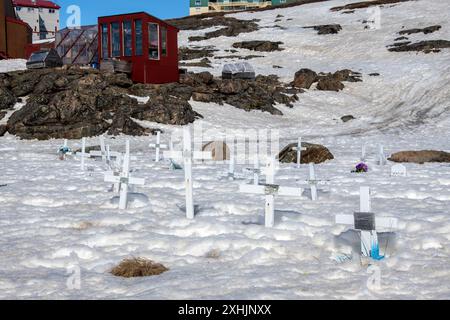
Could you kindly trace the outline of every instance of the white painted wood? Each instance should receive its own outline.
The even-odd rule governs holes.
[[[160,155],[161,149],[168,149],[168,146],[165,144],[161,144],[161,132],[159,131],[157,131],[156,144],[151,143],[149,146],[150,148],[154,148],[155,150],[155,162],[159,162],[160,160]]]
[[[391,167],[391,176],[394,177],[406,177],[407,175],[407,170],[405,166],[401,164],[396,164]]]
[[[362,144],[361,157],[361,161],[364,162],[366,161],[366,144],[364,143]]]
[[[276,168],[276,161],[274,157],[270,157],[264,170],[266,177],[266,184],[252,185],[240,185],[240,192],[245,193],[254,194],[265,195],[265,227],[274,227],[275,211],[275,196],[293,196],[301,197],[304,190],[300,188],[284,187],[274,184]]]
[[[76,155],[80,157],[80,162],[81,171],[85,171],[85,159],[90,157],[90,154],[88,153],[86,153],[86,139],[84,136],[82,139],[82,143],[81,152],[77,152]]]
[[[302,146],[302,139],[300,136],[298,139],[297,145],[298,146],[293,148],[294,151],[297,151],[297,168],[300,168],[301,164],[301,152],[307,150],[307,148],[303,147]]]
[[[192,142],[190,129],[186,126],[183,131],[183,151],[164,151],[164,157],[174,159],[183,159],[184,163],[185,179],[186,201],[186,217],[189,219],[194,219],[195,214],[194,211],[193,188],[192,172],[192,168],[193,160],[212,160],[212,152],[192,151]]]
[[[378,240],[377,231],[397,229],[398,227],[398,220],[394,218],[379,217],[375,217],[375,226],[376,230],[360,230],[361,236],[361,253],[363,256],[372,257],[372,248],[378,248],[379,246]],[[360,213],[370,213],[371,209],[370,188],[368,187],[360,187]],[[354,228],[355,219],[355,215],[336,215],[335,221],[338,224],[352,225]]]
[[[120,174],[112,172],[105,173],[104,181],[120,185],[119,186],[120,194],[119,209],[123,210],[127,208],[128,197],[128,193],[129,185],[145,185],[145,179],[139,178],[135,178],[130,176],[130,168],[129,170],[130,159],[129,148],[127,148],[127,151],[124,156],[123,160],[123,164],[122,171]]]
[[[380,144],[378,147],[379,152],[378,150],[379,164],[380,166],[384,166],[386,163],[386,156],[384,152],[384,146]]]
[[[309,179],[310,184],[311,196],[313,201],[316,201],[317,199],[317,182],[315,172],[314,163],[310,163],[309,165],[309,169],[310,181]]]

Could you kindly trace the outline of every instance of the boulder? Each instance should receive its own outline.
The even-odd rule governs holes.
[[[302,147],[307,149],[305,151],[301,151],[301,164],[307,164],[312,162],[318,164],[325,162],[325,161],[334,159],[333,154],[325,147],[321,145],[302,142]],[[297,143],[292,143],[282,149],[278,156],[279,161],[283,163],[297,163],[297,151],[293,149],[297,147]]]
[[[343,70],[337,71],[333,74],[333,78],[339,81],[344,82],[342,81],[349,82],[362,82],[361,76],[362,77],[361,73],[352,71],[353,70],[345,69]]]
[[[220,161],[229,160],[230,158],[230,150],[224,141],[212,141],[207,143],[202,147],[202,151],[209,152],[211,152],[212,156],[212,160],[216,161]]]
[[[309,69],[302,69],[298,71],[295,74],[293,85],[294,86],[298,88],[300,88],[309,89],[313,83],[317,81],[317,73]]]
[[[185,125],[194,122],[196,118],[201,117],[201,115],[195,112],[187,101],[171,97],[164,101],[150,101],[146,104],[133,109],[131,116],[136,119],[166,124],[177,125]]]
[[[7,126],[5,125],[0,125],[0,137],[4,135],[7,131]]]
[[[331,76],[332,77],[324,77],[320,79],[317,85],[317,89],[319,90],[326,91],[335,91],[337,92],[344,89],[344,84],[338,80]]]
[[[151,135],[154,130],[143,127],[137,123],[128,116],[121,112],[118,112],[114,117],[111,125],[108,131],[108,135],[119,135],[121,134],[135,136]]]
[[[235,48],[241,48],[255,51],[264,52],[280,51],[285,50],[279,47],[279,45],[283,44],[283,42],[261,41],[244,41],[242,42],[238,42],[233,44],[234,49]]]
[[[0,110],[4,110],[13,107],[16,102],[16,98],[12,93],[12,92],[7,89],[8,88],[2,87],[0,85]]]
[[[421,164],[428,162],[450,162],[450,153],[442,151],[426,150],[422,151],[404,151],[393,154],[392,153],[391,157],[387,160],[395,162],[409,162]]]

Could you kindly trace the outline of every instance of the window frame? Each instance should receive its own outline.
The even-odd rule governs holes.
[[[115,22],[111,22],[110,25],[110,44],[111,48],[110,53],[110,57],[113,58],[121,57],[121,50],[120,27],[121,23],[117,21]],[[114,39],[114,30],[113,25],[114,25],[117,24],[117,28],[118,42],[119,47],[117,51],[114,50],[114,45],[115,43],[113,39]],[[118,53],[116,56],[115,53]]]
[[[144,35],[143,28],[144,24],[142,19],[135,19],[134,22],[134,55],[137,56],[142,56],[144,53]],[[138,35],[137,30],[138,30],[137,26],[139,22],[140,24],[140,46],[138,46]]]
[[[160,25],[157,23],[152,22],[148,22],[148,51],[148,56],[149,60],[152,60],[157,61],[161,59],[160,37]],[[155,25],[157,26],[157,30],[156,35],[157,33],[157,47],[158,57],[156,58],[152,58],[150,55],[150,49],[155,47],[152,47],[151,44],[151,37],[152,33],[151,32],[150,27]]]
[[[133,27],[132,20],[124,20],[122,23],[122,56],[126,57],[130,57],[133,56]],[[130,46],[128,47],[126,45],[126,30],[125,26],[128,22],[129,26],[129,32],[128,37],[129,35]],[[127,47],[129,50],[127,53]]]

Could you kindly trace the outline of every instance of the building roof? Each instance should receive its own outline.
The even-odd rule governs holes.
[[[44,0],[13,0],[14,7],[15,6],[30,7],[41,8],[58,9],[62,8],[60,6],[50,1]]]
[[[116,17],[134,16],[137,15],[146,15],[161,23],[171,27],[179,31],[179,28],[171,24],[152,15],[147,13],[147,12],[142,11],[140,12],[126,13],[122,14],[118,14],[107,16],[102,16],[98,17],[99,22],[102,19]]]

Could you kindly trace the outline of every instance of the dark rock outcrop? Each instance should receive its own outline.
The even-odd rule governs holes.
[[[17,100],[16,98],[7,88],[0,86],[0,110],[4,110],[13,107]]]
[[[284,42],[261,41],[258,41],[257,40],[253,41],[246,41],[234,43],[233,46],[235,48],[241,48],[255,51],[264,52],[282,51],[283,49],[279,47]]]
[[[432,26],[420,29],[420,28],[411,29],[405,30],[400,31],[399,34],[402,35],[408,35],[420,33],[428,34],[433,33],[440,30],[443,27],[439,25],[434,25],[436,26]]]
[[[387,160],[395,162],[409,162],[421,164],[429,162],[446,162],[446,163],[450,162],[450,153],[442,151],[426,150],[421,151],[405,151],[396,153],[391,155],[391,157]]]
[[[334,7],[329,10],[333,11],[350,10],[368,8],[374,6],[379,6],[387,4],[393,4],[410,1],[412,0],[373,0],[371,1],[364,1],[360,2],[352,3],[342,6]]]
[[[333,77],[328,77],[328,76],[320,79],[317,84],[317,89],[323,91],[335,91],[337,92],[344,89],[345,88],[344,84],[340,81]]]
[[[27,103],[24,107],[12,114],[7,123],[8,132],[25,139],[39,139],[60,138],[77,139],[82,137],[93,136],[105,133],[116,134],[142,135],[152,133],[152,129],[146,129],[136,123],[133,119],[145,120],[170,124],[186,124],[194,121],[198,114],[194,112],[188,102],[193,90],[187,90],[179,84],[169,85],[133,85],[132,81],[124,74],[112,74],[95,70],[73,67],[62,69],[30,70],[10,73],[3,77],[4,88],[12,93],[25,94],[29,96]],[[127,94],[151,97],[147,105],[139,104],[136,99],[132,98]]]
[[[348,69],[341,70],[334,73],[322,73],[318,74],[310,69],[302,69],[295,73],[294,81],[291,83],[293,87],[308,89],[312,86],[312,84],[317,82],[317,89],[327,91],[338,91],[342,90],[346,86],[341,82],[362,82],[361,74]]]
[[[212,47],[200,47],[192,48],[182,47],[180,48],[179,49],[179,60],[181,61],[185,61],[199,59],[213,57],[213,53],[217,51],[217,50]]]
[[[325,161],[334,159],[333,154],[325,147],[321,145],[302,142],[302,147],[307,149],[301,152],[301,163],[304,164],[312,163],[319,164],[325,162]],[[297,163],[297,151],[293,149],[297,147],[297,143],[292,143],[282,149],[278,156],[279,161],[283,163]]]
[[[409,52],[413,51],[413,52],[436,53],[441,51],[439,49],[450,48],[450,41],[444,40],[432,40],[428,41],[423,41],[415,43],[408,42],[404,43],[398,43],[391,46],[388,50],[392,52]]]
[[[0,125],[0,137],[4,135],[7,131],[7,126],[5,125]]]
[[[303,28],[308,29],[313,29],[318,32],[319,35],[333,34],[337,34],[342,30],[342,26],[338,24],[331,24],[330,25],[326,25],[308,26]]]

